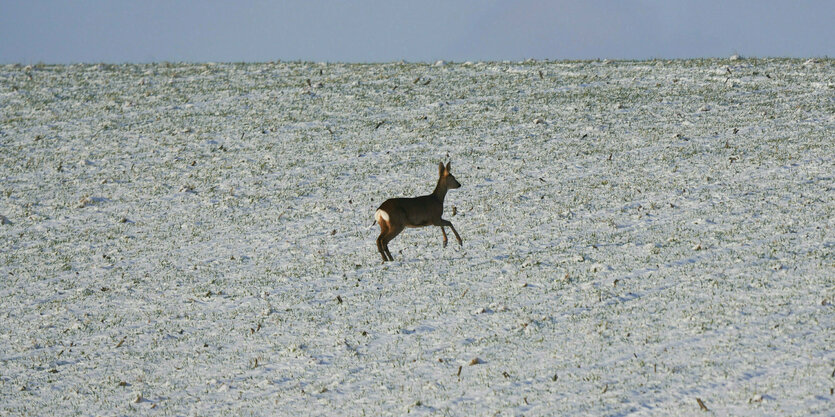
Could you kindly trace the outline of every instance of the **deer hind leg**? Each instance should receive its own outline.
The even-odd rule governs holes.
[[[378,250],[382,257],[383,261],[384,262],[388,260],[388,259],[384,250],[384,237],[386,232],[386,228],[384,228],[381,224],[381,232],[377,239],[376,240]]]
[[[446,247],[448,242],[447,235],[445,231],[444,226],[441,226],[440,225],[443,236],[443,247]]]
[[[395,227],[390,225],[389,229],[387,230],[386,235],[382,237],[382,245],[386,255],[388,256],[388,261],[393,261],[393,258],[390,252],[388,247],[388,243],[396,237],[403,229],[403,227]]]
[[[386,235],[388,235],[391,230],[390,218],[386,212],[380,209],[375,212],[375,220],[380,227],[381,231],[376,241],[378,250],[384,262],[391,260],[391,255],[387,253],[387,244]]]

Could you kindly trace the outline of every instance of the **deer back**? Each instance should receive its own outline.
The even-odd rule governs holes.
[[[379,209],[385,211],[389,217],[389,222],[393,225],[401,225],[407,227],[421,227],[435,224],[440,220],[443,212],[443,204],[432,195],[410,198],[395,198],[387,200],[381,205]]]

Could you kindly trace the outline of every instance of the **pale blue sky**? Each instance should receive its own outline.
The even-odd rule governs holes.
[[[186,61],[258,61],[291,60],[363,62],[452,60],[587,59],[601,58],[630,59],[743,56],[835,57],[835,0],[758,1],[720,0],[682,1],[645,0],[627,1],[580,0],[467,1],[463,0],[378,1],[368,0],[344,1],[302,0],[296,1],[130,0],[93,1],[0,0],[0,63],[38,63]]]

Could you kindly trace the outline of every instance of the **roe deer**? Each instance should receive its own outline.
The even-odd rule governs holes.
[[[445,166],[440,162],[439,167],[439,179],[436,187],[432,194],[411,198],[394,198],[386,200],[375,212],[375,221],[381,227],[381,232],[376,241],[378,250],[384,261],[394,261],[387,244],[406,227],[440,226],[443,236],[443,246],[447,246],[447,237],[444,227],[449,226],[452,230],[459,244],[463,245],[462,240],[451,222],[442,219],[444,197],[449,189],[459,188],[461,185],[450,172],[450,162]]]

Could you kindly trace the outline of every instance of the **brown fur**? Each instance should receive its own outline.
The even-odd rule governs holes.
[[[444,197],[449,189],[460,188],[460,184],[450,172],[450,162],[445,167],[442,162],[439,166],[439,179],[436,187],[432,194],[410,198],[394,198],[385,201],[378,209],[386,213],[388,217],[388,222],[379,214],[375,212],[375,219],[380,226],[381,232],[377,239],[377,247],[384,261],[392,261],[393,259],[388,247],[389,242],[407,227],[440,226],[443,236],[443,245],[447,246],[447,237],[444,227],[449,226],[452,230],[459,244],[463,245],[462,241],[452,223],[442,218]]]

